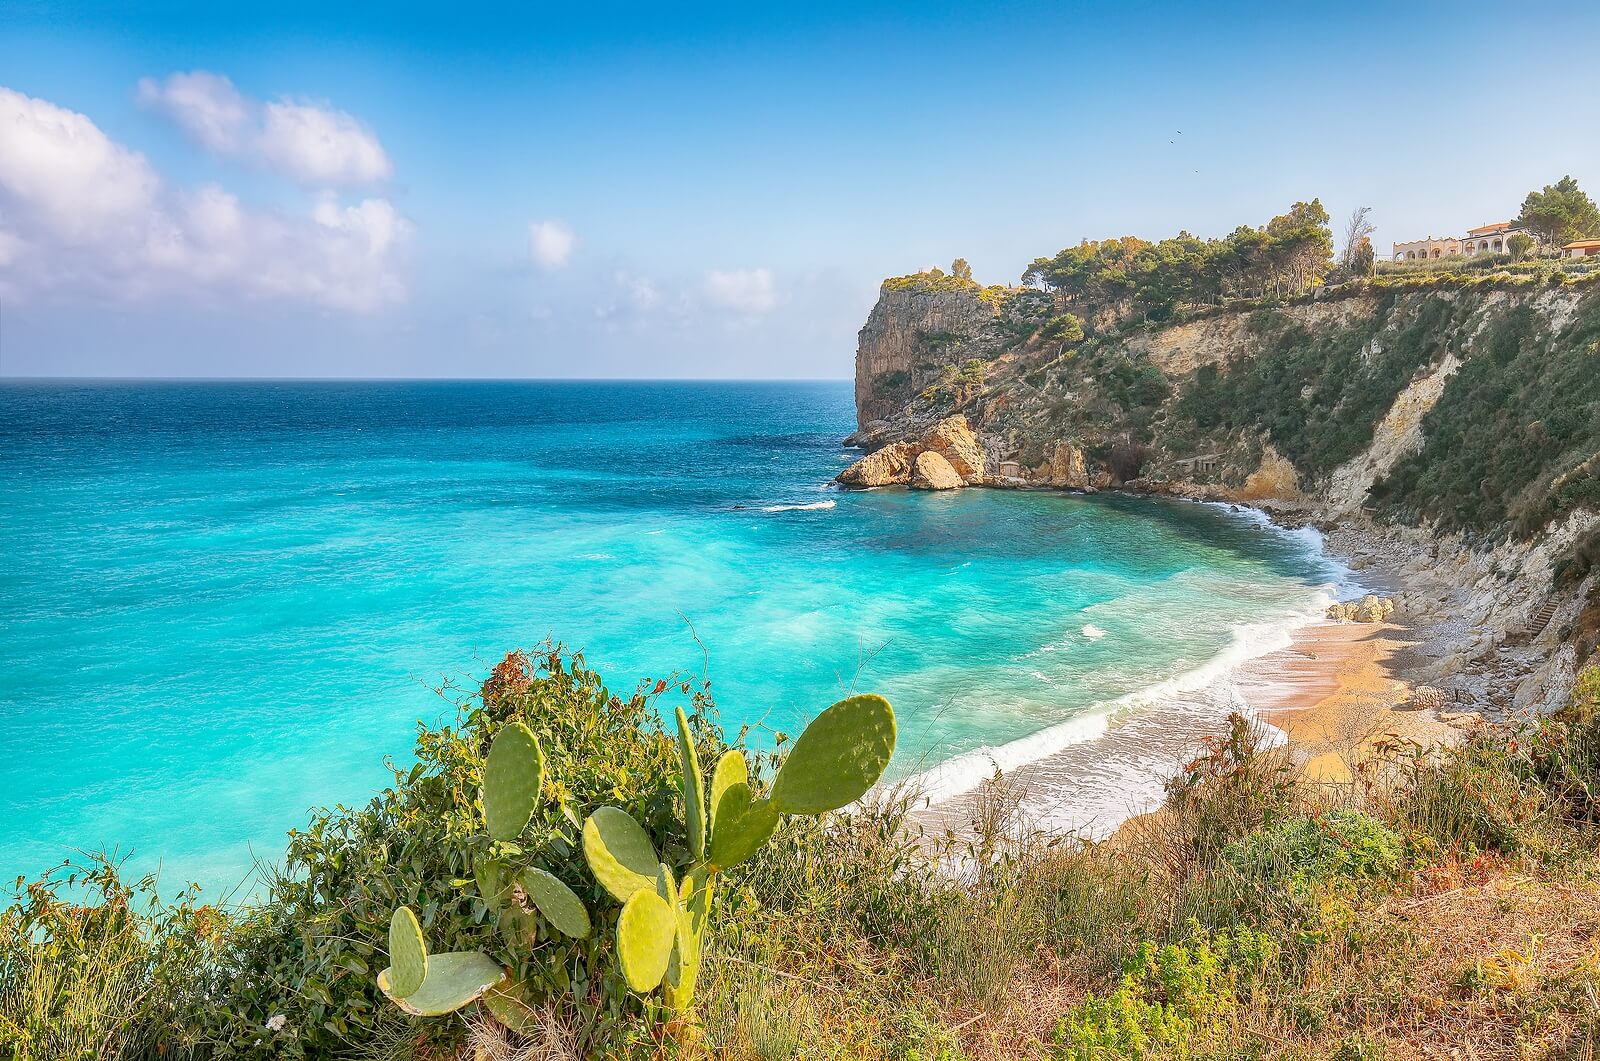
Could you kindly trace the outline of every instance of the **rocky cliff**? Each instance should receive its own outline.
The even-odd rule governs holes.
[[[1216,311],[1169,323],[1099,321],[1086,337],[1043,291],[990,287],[940,276],[888,280],[860,337],[856,368],[858,428],[851,440],[894,468],[882,483],[911,483],[927,436],[957,419],[974,434],[983,462],[961,481],[988,485],[1123,489],[1256,504],[1289,519],[1364,529],[1364,540],[1382,539],[1413,566],[1450,568],[1453,576],[1428,599],[1409,604],[1442,623],[1453,616],[1479,627],[1470,640],[1480,664],[1503,642],[1535,645],[1525,669],[1505,679],[1518,687],[1515,703],[1544,703],[1600,641],[1600,316],[1600,286],[1590,283],[1346,290],[1340,296]],[[1429,677],[1486,696],[1462,661],[1438,662]],[[1382,548],[1367,559],[1382,567]]]

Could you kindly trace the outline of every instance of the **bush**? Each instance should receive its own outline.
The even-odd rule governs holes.
[[[1343,880],[1373,882],[1393,879],[1401,867],[1403,847],[1400,837],[1386,825],[1359,811],[1341,810],[1322,816],[1299,815],[1228,845],[1222,856],[1235,872],[1283,890],[1317,887]]]
[[[213,907],[195,904],[192,890],[168,904],[157,895],[154,876],[125,884],[113,862],[101,857],[81,866],[69,863],[18,889],[12,904],[0,914],[0,1055],[14,1061],[85,1061],[167,1055],[163,1041],[193,1012],[212,1003],[200,988],[204,970],[222,936],[226,918]]]
[[[1516,763],[1516,737],[1506,730],[1484,727],[1454,749],[1422,749],[1410,744],[1380,746],[1382,758],[1374,794],[1391,821],[1447,853],[1457,855],[1489,851],[1511,855],[1540,849],[1550,807],[1548,794]]]
[[[284,871],[272,880],[262,901],[234,927],[232,941],[212,970],[218,1003],[192,1012],[183,1033],[221,1058],[310,1058],[342,1055],[359,1043],[383,1039],[408,1021],[374,989],[375,974],[386,965],[388,923],[394,908],[408,904],[417,911],[431,950],[483,950],[505,965],[593,1050],[622,1037],[639,1008],[614,970],[610,949],[616,912],[578,856],[578,830],[590,810],[605,803],[623,808],[657,837],[680,829],[673,805],[678,753],[661,732],[653,701],[670,686],[661,681],[625,699],[612,695],[580,655],[565,659],[559,647],[532,657],[516,652],[494,669],[477,706],[466,709],[456,726],[419,730],[414,767],[394,770],[394,783],[361,809],[341,807],[316,812],[307,828],[291,833]],[[551,853],[547,868],[604,916],[587,941],[550,936],[537,917],[499,934],[473,879],[477,856],[488,842],[477,820],[482,758],[493,735],[510,720],[523,720],[562,767],[549,781],[557,798],[542,802],[524,836],[529,851]],[[460,1022],[428,1021],[415,1026],[417,1042],[453,1042],[460,1034]],[[671,688],[693,693],[703,734],[713,734],[705,693],[684,685]],[[283,1030],[264,1038],[259,1030],[276,1015]]]
[[[1118,988],[1103,998],[1092,993],[1060,1020],[1054,1038],[1052,1056],[1067,1061],[1108,1061],[1121,1058],[1140,1059],[1153,1055],[1191,1056],[1221,1039],[1239,1002],[1259,986],[1277,951],[1271,938],[1245,928],[1208,937],[1196,929],[1189,943],[1161,946],[1146,942],[1130,960]]]

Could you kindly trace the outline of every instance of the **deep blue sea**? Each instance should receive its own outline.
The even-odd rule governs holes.
[[[853,687],[883,692],[901,715],[900,775],[944,764],[928,783],[949,793],[985,774],[1103,734],[1106,719],[1213,686],[1234,662],[1281,642],[1282,631],[1320,608],[1320,590],[1339,577],[1311,534],[1282,532],[1221,506],[1032,492],[837,492],[829,482],[851,457],[838,441],[854,426],[849,383],[325,382],[6,382],[0,391],[0,880],[38,872],[78,849],[117,848],[170,885],[193,879],[220,893],[281,851],[283,835],[315,805],[361,802],[388,779],[384,757],[408,758],[417,722],[455,715],[440,685],[469,686],[509,649],[553,637],[581,649],[617,690],[672,670],[701,671],[703,641],[723,721],[791,728]],[[1107,800],[1094,778],[1056,800]]]

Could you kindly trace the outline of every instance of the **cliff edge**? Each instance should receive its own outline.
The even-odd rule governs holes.
[[[1408,602],[1417,617],[1469,627],[1458,641],[1471,656],[1428,661],[1426,678],[1506,709],[1551,706],[1565,696],[1576,668],[1595,655],[1600,627],[1600,284],[1582,281],[1351,286],[1315,297],[1214,308],[1162,323],[1111,315],[1083,322],[1053,293],[1028,287],[986,287],[940,273],[887,280],[859,339],[856,363],[857,432],[848,440],[891,471],[868,482],[857,465],[840,477],[847,486],[910,483],[924,438],[959,420],[981,451],[983,466],[961,480],[991,486],[1124,490],[1257,505],[1286,520],[1361,531],[1364,540],[1385,542],[1358,561],[1412,576],[1439,575],[1436,587]],[[1524,650],[1509,671],[1501,648]]]

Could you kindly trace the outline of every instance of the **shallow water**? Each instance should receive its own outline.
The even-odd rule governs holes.
[[[1106,711],[1134,712],[1211,682],[1225,665],[1262,650],[1320,604],[1319,588],[1338,577],[1310,534],[1281,532],[1219,506],[1001,491],[837,493],[828,482],[851,456],[837,442],[854,425],[849,383],[5,383],[0,392],[0,686],[0,879],[39,871],[77,848],[134,850],[133,866],[221,890],[244,876],[254,855],[271,859],[310,805],[360,801],[386,780],[383,756],[408,757],[415,721],[454,714],[434,688],[482,676],[507,649],[553,636],[583,649],[616,689],[673,669],[700,672],[703,640],[723,721],[790,729],[852,687],[885,693],[901,715],[900,774],[954,761],[931,777],[936,789],[955,792],[990,770],[988,748],[1009,764],[1093,735]]]

